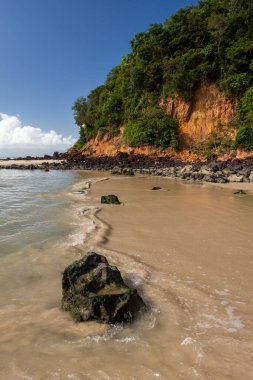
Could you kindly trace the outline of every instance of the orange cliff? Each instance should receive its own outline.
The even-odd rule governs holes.
[[[179,125],[179,138],[182,147],[189,148],[194,147],[202,143],[206,142],[211,132],[215,130],[218,124],[221,124],[223,130],[227,130],[228,134],[233,138],[235,131],[231,126],[231,124],[235,116],[236,106],[236,102],[226,97],[218,88],[215,84],[201,85],[196,91],[194,95],[194,100],[190,102],[185,101],[176,96],[172,98],[168,98],[166,102],[161,102],[160,105],[165,107],[168,114],[178,119]]]
[[[110,139],[106,134],[101,140],[98,136],[87,143],[82,150],[82,155],[103,156],[114,156],[120,152],[125,152],[135,154],[141,154],[153,156],[171,156],[183,160],[205,160],[205,158],[192,152],[191,149],[196,148],[207,141],[209,136],[212,131],[217,130],[218,124],[222,129],[222,133],[233,138],[235,134],[235,130],[232,126],[233,119],[235,118],[236,102],[226,97],[218,88],[216,84],[203,84],[196,90],[192,101],[186,102],[176,95],[160,102],[160,106],[165,108],[166,112],[172,116],[177,118],[179,125],[178,133],[180,149],[177,153],[172,147],[162,151],[155,147],[146,146],[137,148],[129,147],[123,143],[123,126],[118,136]]]

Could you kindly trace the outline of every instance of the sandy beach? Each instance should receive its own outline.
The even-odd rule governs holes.
[[[133,363],[141,362],[156,365],[162,378],[185,379],[251,379],[253,375],[252,359],[253,311],[251,296],[253,288],[252,273],[253,258],[251,249],[253,241],[251,230],[253,226],[252,216],[253,198],[250,192],[247,196],[237,197],[232,190],[238,186],[189,184],[165,178],[147,177],[137,178],[111,178],[107,181],[97,183],[92,186],[90,195],[93,202],[98,203],[102,194],[117,194],[123,203],[119,206],[105,206],[97,214],[98,222],[104,224],[104,234],[98,242],[94,242],[94,248],[108,254],[116,265],[123,269],[130,282],[137,284],[141,293],[154,310],[155,322],[152,332],[140,327],[141,332],[149,343],[149,355],[141,350],[134,350]],[[160,191],[151,191],[153,186],[161,187]],[[247,184],[247,189],[252,191],[252,184]]]
[[[40,165],[43,163],[61,163],[65,161],[66,160],[55,160],[53,159],[49,160],[45,159],[37,160],[24,160],[26,159],[18,160],[12,159],[10,160],[0,160],[0,166],[4,166],[8,167],[12,165],[23,166],[36,165]]]
[[[73,185],[62,193],[49,194],[41,198],[48,205],[56,201],[53,215],[48,213],[51,207],[46,207],[44,216],[56,221],[49,230],[53,233],[63,223],[61,228],[62,234],[50,244],[30,245],[14,254],[1,258],[0,337],[1,353],[0,376],[13,380],[26,378],[34,380],[54,379],[101,380],[184,379],[251,380],[253,375],[253,310],[251,297],[253,288],[252,273],[253,255],[252,219],[253,199],[251,191],[242,196],[235,195],[233,189],[207,184],[185,183],[179,180],[151,176],[113,177],[104,172],[75,172],[79,176]],[[110,264],[115,265],[120,269],[127,284],[137,289],[149,307],[149,312],[129,326],[113,325],[109,326],[91,321],[75,325],[69,314],[60,310],[62,273],[65,267],[91,250],[106,256]],[[122,203],[118,206],[100,204],[100,197],[109,194],[117,194]],[[37,171],[36,176],[42,176],[35,193],[40,189],[43,178],[44,185],[58,173]],[[33,184],[34,172],[17,171],[18,176],[30,175]],[[74,172],[59,172],[62,180]],[[64,209],[56,205],[62,199],[67,203]],[[150,190],[155,186],[162,188],[156,191]],[[6,176],[10,171],[2,171]],[[37,240],[41,238],[38,230]]]

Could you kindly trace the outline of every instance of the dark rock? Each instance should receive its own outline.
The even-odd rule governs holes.
[[[117,204],[117,205],[121,204],[121,203],[116,195],[108,195],[106,196],[101,196],[101,203],[104,204]]]
[[[89,252],[87,257],[73,263],[64,270],[62,282],[62,290],[63,292],[62,305],[63,310],[69,311],[76,322],[86,321],[90,319],[95,319],[103,323],[130,322],[142,311],[146,311],[146,306],[141,298],[135,289],[131,289],[125,284],[117,267],[109,265],[107,260],[104,256],[96,254],[95,252]]]
[[[212,171],[213,172],[215,173],[216,172],[219,170],[220,170],[220,169],[219,165],[215,162],[209,162],[208,166]]]
[[[199,181],[203,180],[204,176],[204,174],[200,173],[194,173],[191,175],[191,179],[195,181]]]
[[[192,175],[192,173],[190,172],[186,172],[182,174],[181,177],[183,179],[190,179]]]
[[[116,175],[121,175],[122,173],[122,168],[117,166],[116,166],[111,170],[111,174]]]
[[[235,195],[246,195],[247,194],[246,191],[245,191],[241,189],[234,192]]]
[[[123,167],[123,168],[119,166],[115,166],[111,171],[111,174],[116,175],[128,175],[133,176],[134,174],[134,172],[132,168],[130,167]]]
[[[228,181],[228,179],[224,177],[220,176],[216,178],[215,181],[217,183],[227,183]]]
[[[151,189],[154,190],[158,190],[163,189],[161,187],[155,186]]]
[[[122,170],[122,174],[124,175],[133,176],[134,174],[134,173],[133,169],[128,167],[124,167]]]
[[[215,182],[215,176],[213,175],[205,175],[204,177],[204,181],[207,182]]]

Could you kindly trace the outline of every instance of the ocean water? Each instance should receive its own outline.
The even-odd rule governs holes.
[[[50,244],[54,241],[63,238],[69,231],[69,226],[63,216],[70,203],[70,199],[64,196],[68,189],[78,178],[78,174],[74,172],[61,172],[57,171],[45,172],[41,171],[1,170],[0,173],[0,244],[1,248],[0,257],[13,253],[27,249],[30,247],[36,248]]]

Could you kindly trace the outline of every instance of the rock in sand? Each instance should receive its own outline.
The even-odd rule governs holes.
[[[101,196],[101,203],[104,204],[117,204],[117,205],[121,204],[121,203],[116,195],[108,195],[106,196]]]
[[[64,311],[69,311],[76,322],[86,321],[90,319],[94,319],[104,323],[126,322],[130,322],[143,311],[146,311],[147,307],[135,289],[129,288],[124,282],[120,272],[117,267],[110,265],[105,257],[94,252],[89,252],[87,256],[82,259],[71,264],[64,270],[62,282],[63,297],[62,298],[62,307]]]

